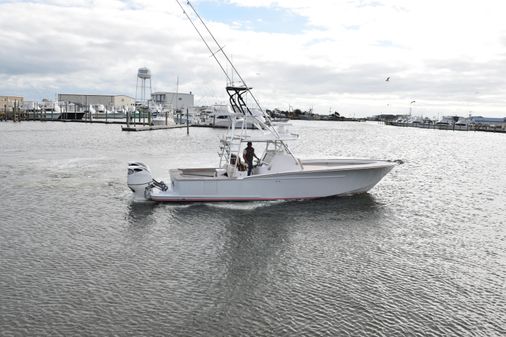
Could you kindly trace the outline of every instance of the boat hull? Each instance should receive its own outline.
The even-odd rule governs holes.
[[[365,193],[375,186],[397,163],[382,161],[364,161],[357,163],[338,162],[334,161],[311,161],[303,162],[305,168],[301,171],[270,174],[258,174],[247,177],[231,178],[224,176],[203,177],[199,176],[193,177],[189,176],[173,178],[168,191],[162,191],[153,187],[146,195],[147,199],[159,202],[203,202],[281,200],[309,199]]]

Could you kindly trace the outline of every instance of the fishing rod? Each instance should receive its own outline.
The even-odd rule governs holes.
[[[200,37],[203,41],[213,57],[219,65],[222,70],[230,83],[232,83],[231,79],[221,63],[216,56],[217,53],[221,53],[224,57],[235,73],[239,78],[246,90],[251,96],[262,113],[265,114],[261,106],[249,87],[232,62],[228,56],[224,51],[224,47],[221,46],[208,27],[204,21],[193,6],[190,1],[185,2],[192,10],[195,14],[198,19],[202,24],[218,48],[218,50],[214,52],[213,51],[196,26],[192,19],[184,9],[179,0],[176,1],[183,11],[186,16],[192,24],[195,29],[198,33]]]
[[[193,6],[189,0],[188,0],[187,5],[192,9],[195,14],[207,31],[215,43],[219,48],[217,52],[221,52],[234,71],[237,75],[244,86],[245,88],[251,96],[262,113],[264,113],[264,112],[261,106],[251,91],[250,88],[237,70],[234,65],[216,39],[212,33],[198,13]]]
[[[229,76],[225,69],[223,67],[221,63],[216,56],[216,53],[212,51],[211,47],[209,45],[206,40],[202,35],[198,28],[196,26],[192,19],[185,10],[184,8],[179,1],[180,0],[176,0],[176,1],[181,8],[183,12],[186,16],[208,49],[213,57],[214,58],[229,81],[231,81]],[[186,3],[191,5],[189,1]],[[191,8],[195,11],[193,7]]]

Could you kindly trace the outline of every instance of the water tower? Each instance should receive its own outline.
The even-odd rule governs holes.
[[[137,102],[144,106],[148,106],[148,101],[151,97],[152,90],[151,87],[151,72],[148,68],[144,67],[138,69],[137,79],[136,92],[136,102]],[[149,89],[148,95],[150,96],[146,97],[146,90]],[[139,86],[139,80],[140,82],[140,88]],[[141,90],[139,94],[139,89]],[[150,83],[145,83],[148,82]]]

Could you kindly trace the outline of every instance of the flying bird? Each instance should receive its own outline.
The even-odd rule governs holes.
[[[387,77],[385,81],[389,82],[390,78],[391,77]]]
[[[409,103],[411,104],[417,102],[414,100]]]

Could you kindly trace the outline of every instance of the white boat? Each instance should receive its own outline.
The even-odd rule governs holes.
[[[167,109],[164,109],[154,117],[153,116],[151,121],[153,125],[157,125],[174,126],[176,125],[173,115],[172,111]]]
[[[107,118],[116,119],[125,119],[126,117],[126,113],[127,109],[124,106],[120,107],[114,107],[113,105],[113,109],[107,116]]]
[[[254,116],[249,108],[241,104],[242,96],[250,90],[244,87],[226,87],[232,103],[234,120],[255,124],[258,130],[249,132],[245,127],[237,128],[232,124],[220,142],[220,161],[216,167],[171,169],[167,183],[153,179],[149,166],[140,162],[130,162],[128,168],[128,186],[134,193],[134,197],[136,201],[177,202],[278,200],[307,199],[357,194],[367,192],[377,184],[397,163],[392,161],[361,159],[324,159],[302,160],[296,158],[288,148],[286,141],[295,140],[298,136],[288,133],[284,122],[280,130],[267,119],[265,123]],[[260,143],[264,145],[263,153],[259,156],[260,160],[253,170],[252,175],[248,176],[236,159],[240,158],[247,142],[253,142],[259,150]]]
[[[415,116],[411,117],[410,115],[410,118],[408,120],[408,124],[415,125],[419,125],[424,123],[424,121],[423,117],[419,116]]]
[[[436,126],[451,126],[455,124],[455,122],[460,118],[457,116],[444,116],[436,122]]]
[[[233,111],[230,111],[227,105],[216,104],[209,106],[205,107],[200,113],[201,124],[216,127],[227,128],[231,126],[231,116],[234,114]]]
[[[38,103],[34,101],[23,101],[20,109],[26,112],[32,112],[30,113],[36,112],[36,113],[41,111],[41,109]]]
[[[468,125],[468,119],[464,117],[459,117],[459,119],[455,122],[455,126],[463,127],[467,127]]]
[[[231,121],[226,133],[220,140],[219,163],[215,167],[171,169],[167,183],[154,179],[148,166],[141,162],[130,162],[128,166],[127,184],[134,193],[135,200],[145,200],[159,202],[201,202],[307,199],[357,194],[368,192],[398,163],[384,160],[352,159],[323,159],[301,160],[293,155],[286,142],[297,139],[297,136],[288,132],[286,123],[282,123],[278,128],[263,111],[248,87],[221,47],[218,52],[224,55],[241,82],[240,86],[230,85],[226,87],[232,112],[229,117]],[[240,159],[248,142],[253,142],[259,151],[257,155],[260,159],[252,170],[252,174],[248,175]],[[251,109],[247,104],[247,96],[255,102],[258,109]],[[220,61],[215,57],[229,82],[233,83],[232,78],[228,75]],[[251,123],[257,130],[251,130],[246,127]],[[207,47],[211,53],[216,54],[206,42]],[[207,30],[217,44],[216,40],[206,26]],[[265,145],[261,151],[259,144]],[[191,22],[192,18],[184,12]],[[194,10],[188,0],[188,5]],[[258,110],[263,114],[258,116]]]
[[[61,115],[62,111],[60,104],[62,103],[59,103],[61,102],[45,100],[45,99],[39,104],[40,108],[41,116],[46,119],[53,120],[59,119]]]
[[[202,120],[201,124],[208,125],[217,128],[229,128],[234,122],[236,128],[242,128],[242,124],[244,120],[240,118],[234,118],[235,113],[232,108],[228,105],[222,105],[216,104],[205,108],[202,110],[200,116],[202,116],[201,120]],[[262,111],[258,109],[250,108],[251,113],[258,119],[265,122]],[[249,129],[255,129],[254,123],[246,122],[245,127]]]

